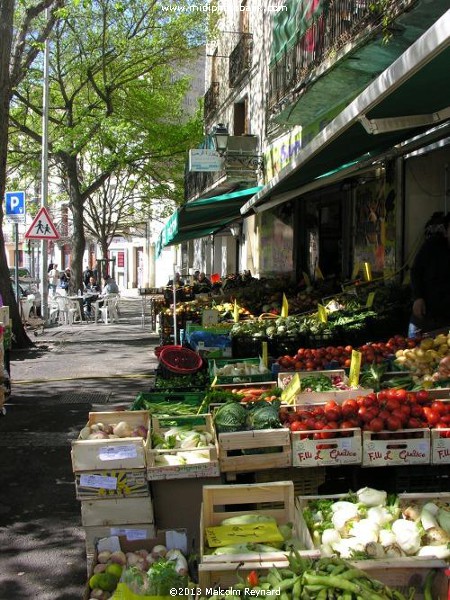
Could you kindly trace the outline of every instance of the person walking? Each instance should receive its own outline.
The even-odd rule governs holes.
[[[57,287],[59,282],[60,276],[59,272],[57,268],[58,265],[54,262],[51,269],[48,274],[49,290],[52,296],[55,296]]]

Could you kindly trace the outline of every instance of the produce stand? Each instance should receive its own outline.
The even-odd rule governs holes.
[[[274,302],[266,303],[259,319],[257,307],[240,301],[238,324],[235,303],[203,297],[191,302],[177,302],[174,328],[174,310],[167,306],[160,312],[160,361],[153,390],[140,393],[127,414],[144,412],[148,419],[149,436],[131,444],[137,445],[136,456],[141,461],[128,470],[123,462],[106,470],[84,450],[81,456],[76,446],[83,443],[89,449],[90,440],[74,442],[74,468],[89,556],[100,536],[123,532],[129,541],[141,537],[148,545],[163,530],[186,530],[186,551],[198,555],[198,567],[190,574],[203,595],[213,596],[212,587],[230,587],[257,575],[263,579],[272,577],[274,567],[287,574],[292,567],[287,548],[278,547],[263,551],[252,543],[246,552],[217,552],[210,539],[226,517],[274,517],[278,528],[290,522],[299,555],[308,561],[304,569],[324,568],[322,552],[312,538],[301,512],[307,499],[333,497],[369,486],[406,498],[405,492],[432,502],[447,502],[450,485],[450,429],[448,403],[450,387],[440,370],[442,358],[450,353],[450,337],[411,341],[396,333],[387,306],[392,298],[386,290],[377,292],[373,306],[365,306],[372,285],[353,293],[310,295],[330,307],[327,322],[320,323],[307,298],[296,298],[303,315],[266,317]],[[339,569],[361,569],[370,580],[376,579],[408,597],[408,588],[415,587],[414,599],[446,600],[449,587],[445,560],[433,555],[425,557],[407,556],[371,559],[354,557]],[[176,373],[163,363],[164,348],[178,342],[172,332],[185,330],[185,346],[204,360],[191,365],[191,374]],[[115,491],[86,490],[80,484],[96,477],[115,477],[116,469],[122,470]],[[277,412],[277,422],[265,427],[250,420],[253,409],[268,406]],[[354,349],[362,355],[359,385],[349,385],[349,371]],[[205,344],[230,333],[232,358],[214,354],[220,347]],[[203,309],[218,311],[218,327],[208,327],[201,324]],[[127,485],[134,467],[145,474],[147,486]],[[208,433],[208,442],[186,449],[178,446],[184,439],[193,440]],[[99,445],[116,446],[113,456],[129,440],[101,440]],[[225,420],[217,419],[222,408],[233,408]],[[290,383],[296,372],[301,383],[298,389]],[[268,357],[263,361],[263,342],[267,342]],[[244,287],[254,301],[255,288]],[[189,456],[201,457],[197,465]],[[398,308],[401,295],[392,303]]]

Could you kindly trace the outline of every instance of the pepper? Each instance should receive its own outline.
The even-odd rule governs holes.
[[[251,571],[250,571],[247,577],[247,582],[249,586],[254,587],[258,585],[259,581],[259,577],[257,571],[253,570]]]

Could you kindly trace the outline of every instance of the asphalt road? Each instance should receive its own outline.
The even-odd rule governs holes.
[[[12,352],[11,360],[12,395],[6,407],[6,415],[0,418],[1,485],[0,490],[0,600],[79,600],[83,597],[86,580],[86,560],[84,536],[80,516],[80,502],[75,499],[75,488],[70,456],[70,444],[84,425],[91,410],[108,410],[114,406],[128,407],[137,394],[150,388],[156,361],[153,351],[159,340],[147,323],[143,329],[141,321],[141,303],[139,298],[126,297],[121,300],[120,324],[76,324],[72,326],[58,326],[38,331],[37,338],[29,331],[37,346],[29,351]]]

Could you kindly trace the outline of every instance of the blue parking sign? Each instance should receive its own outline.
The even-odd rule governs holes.
[[[15,191],[13,192],[5,192],[5,215],[12,220],[16,220],[25,221],[25,191]]]

